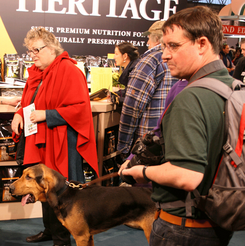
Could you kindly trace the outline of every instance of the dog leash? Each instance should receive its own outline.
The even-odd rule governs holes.
[[[67,185],[72,188],[76,188],[81,189],[85,188],[93,184],[95,184],[111,178],[119,176],[117,172],[113,173],[111,173],[103,176],[99,178],[93,180],[87,183],[81,184],[76,185],[76,184],[68,182],[69,181],[66,181],[66,185]],[[121,152],[128,147],[124,147],[124,148],[119,151]]]
[[[103,176],[99,178],[93,180],[87,183],[81,184],[75,184],[71,182],[71,183],[67,181],[66,181],[68,186],[72,188],[79,188],[77,189],[81,190],[87,187],[97,183],[101,182],[105,180],[107,180],[111,178],[119,176],[118,175],[118,173],[116,172],[112,173],[111,173]]]

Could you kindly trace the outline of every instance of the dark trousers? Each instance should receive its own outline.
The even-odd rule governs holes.
[[[201,246],[227,246],[233,234],[232,232],[223,229],[219,227],[203,228],[191,228],[172,224],[165,221],[159,218],[154,221],[150,237],[150,246],[196,246],[194,245]]]
[[[69,231],[65,228],[57,218],[54,212],[54,211],[47,202],[42,202],[43,220],[43,222],[45,229],[44,233],[50,235],[52,235],[52,238],[55,245],[59,245],[70,244],[70,235]]]

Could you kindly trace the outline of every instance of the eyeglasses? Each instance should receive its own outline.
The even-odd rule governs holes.
[[[180,47],[187,43],[191,41],[192,40],[188,40],[188,41],[181,43],[177,43],[171,42],[167,44],[163,43],[162,44],[163,50],[166,49],[168,49],[169,52],[172,53],[176,52]]]
[[[29,55],[31,55],[32,52],[34,55],[38,54],[41,50],[47,46],[46,44],[45,46],[43,46],[39,48],[35,48],[31,50],[28,50],[27,53]]]

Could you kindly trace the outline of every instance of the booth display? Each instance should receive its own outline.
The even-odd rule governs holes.
[[[17,54],[5,54],[3,60],[3,73],[4,71],[3,80],[6,81],[7,81],[8,78],[15,79],[23,80],[25,81],[28,77],[28,73],[27,69],[33,65],[34,63],[31,58],[31,57],[25,54],[22,54],[22,56],[20,56]]]

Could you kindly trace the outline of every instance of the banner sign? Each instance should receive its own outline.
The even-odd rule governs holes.
[[[156,20],[166,20],[169,16],[186,7],[188,0],[90,0],[14,0],[8,1],[4,0],[0,0],[0,25],[4,26],[13,46],[19,55],[26,52],[26,48],[22,45],[27,32],[34,27],[43,26],[55,35],[69,55],[84,55],[105,56],[109,53],[113,53],[115,44],[124,41],[129,41],[138,48],[141,54],[147,50],[147,37],[143,37],[142,33],[147,30]]]
[[[224,34],[237,35],[245,35],[245,26],[237,26],[227,25],[223,25],[223,32]]]

